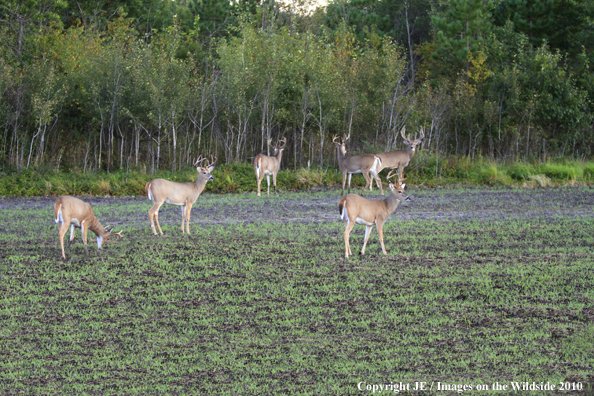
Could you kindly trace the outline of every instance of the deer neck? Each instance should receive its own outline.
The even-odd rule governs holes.
[[[337,145],[337,157],[339,165],[339,166],[342,170],[342,163],[347,156],[346,152],[347,151],[343,152],[342,147],[338,147]]]
[[[409,161],[413,157],[416,151],[416,148],[413,144],[406,149],[406,153],[409,158]]]
[[[99,237],[103,238],[104,237],[108,235],[108,233],[101,224],[96,217],[95,219],[91,220],[91,223],[90,223],[88,228]]]
[[[199,176],[194,183],[194,188],[199,196],[199,194],[201,194],[205,187],[207,182],[207,180],[201,179]]]
[[[384,201],[385,204],[389,214],[393,213],[396,209],[400,202],[396,197],[396,190],[393,190],[391,193]]]
[[[282,156],[283,150],[278,150],[277,154],[274,156],[277,160],[279,164],[280,164]]]

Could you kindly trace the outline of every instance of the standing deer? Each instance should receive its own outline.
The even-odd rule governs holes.
[[[148,199],[155,203],[148,211],[148,215],[154,235],[158,235],[156,231],[154,222],[155,220],[160,234],[163,235],[158,219],[158,215],[159,209],[163,203],[171,204],[181,206],[182,216],[181,229],[184,234],[184,222],[186,222],[186,231],[188,235],[190,234],[189,225],[191,208],[198,198],[204,189],[207,182],[214,179],[210,174],[215,168],[217,157],[211,157],[211,163],[206,165],[206,167],[201,167],[200,164],[207,159],[199,156],[194,165],[199,173],[195,182],[180,183],[170,181],[163,179],[153,179],[146,184],[145,189]]]
[[[371,175],[376,181],[377,186],[380,190],[382,195],[384,195],[381,181],[378,176],[379,171],[381,168],[381,158],[373,154],[364,154],[352,156],[348,156],[346,150],[346,143],[350,137],[350,134],[343,138],[342,142],[337,142],[338,136],[333,136],[333,142],[337,149],[337,154],[339,166],[342,173],[342,194],[344,194],[346,180],[348,175],[348,193],[350,193],[351,179],[352,174],[362,173],[366,181],[366,184],[362,192],[362,196],[364,194],[367,188],[372,189],[372,180],[369,175]]]
[[[84,244],[85,252],[88,256],[87,239],[87,231],[90,230],[97,235],[97,244],[98,250],[102,248],[103,244],[111,237],[116,235],[121,239],[121,231],[117,233],[110,233],[111,229],[107,230],[103,227],[95,216],[91,205],[77,198],[69,196],[61,196],[54,202],[54,218],[56,223],[61,224],[59,227],[59,237],[63,259],[65,259],[65,252],[63,239],[70,224],[70,236],[68,246],[68,250],[74,238],[75,228],[80,228],[82,232],[82,236]]]
[[[345,224],[344,241],[345,239],[345,259],[352,255],[350,247],[349,236],[355,224],[366,225],[364,243],[360,254],[364,254],[367,242],[374,224],[377,228],[383,253],[387,254],[384,244],[383,235],[383,226],[388,217],[395,211],[401,201],[412,201],[404,191],[405,185],[403,179],[399,179],[396,185],[390,183],[391,194],[385,200],[377,200],[367,199],[354,194],[350,194],[342,198],[339,203],[339,213]],[[389,180],[393,176],[391,171],[386,178]]]
[[[404,139],[404,143],[408,146],[406,150],[399,150],[390,152],[386,152],[375,154],[381,158],[381,167],[378,171],[378,173],[385,168],[392,169],[398,168],[399,179],[403,179],[403,170],[409,163],[416,151],[416,147],[424,140],[424,130],[421,126],[420,132],[421,136],[417,139],[412,139],[409,135],[405,137],[405,126],[401,130],[401,135]]]
[[[273,175],[274,192],[276,193],[276,178],[280,168],[282,153],[285,148],[287,140],[283,136],[274,147],[275,151],[275,156],[270,157],[262,153],[258,154],[254,159],[254,168],[257,179],[257,196],[261,197],[261,181],[266,175],[268,187],[267,195],[269,195],[270,187],[270,175]],[[271,145],[273,139],[268,139],[268,144]]]

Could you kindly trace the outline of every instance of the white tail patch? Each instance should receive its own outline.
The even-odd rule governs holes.
[[[56,223],[62,223],[64,222],[61,209],[62,205],[63,204],[60,204],[55,220]]]
[[[377,171],[378,167],[382,167],[381,166],[382,161],[381,161],[380,157],[376,156],[374,157],[375,159],[373,165],[370,169],[370,173],[375,176],[377,175]]]
[[[342,207],[344,208],[343,209],[341,215],[342,220],[348,222],[349,220],[348,214],[347,210],[346,205]]]
[[[257,176],[258,180],[260,178],[261,170],[261,158],[259,158],[257,162],[256,169]]]
[[[151,185],[150,182],[147,191],[148,189],[148,198],[149,200],[154,202],[154,198],[152,193],[151,190]]]

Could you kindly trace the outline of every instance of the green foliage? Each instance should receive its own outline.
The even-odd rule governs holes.
[[[527,36],[534,47],[538,47],[542,45],[544,41],[550,41],[551,36],[558,33],[554,31],[554,13],[553,0],[507,0],[500,3],[493,12],[493,18],[495,23],[502,27],[508,19],[513,22],[516,31],[521,32]]]
[[[594,151],[594,138],[591,132],[594,85],[590,65],[593,41],[586,28],[579,36],[580,52],[553,51],[548,45],[530,46],[530,37],[516,29],[513,20],[503,18],[503,26],[492,29],[488,21],[490,3],[457,0],[434,8],[435,31],[430,31],[426,18],[428,6],[423,0],[402,2],[384,1],[336,1],[330,5],[327,19],[319,9],[314,15],[297,15],[273,2],[162,2],[158,0],[137,0],[114,4],[82,1],[76,5],[59,2],[18,4],[9,2],[2,10],[0,39],[7,44],[0,49],[0,163],[3,171],[33,167],[100,172],[134,168],[178,171],[199,154],[216,155],[224,163],[242,163],[264,149],[268,138],[288,137],[286,156],[296,168],[314,164],[322,168],[335,163],[332,135],[352,134],[348,151],[356,153],[402,149],[398,132],[404,126],[431,131],[424,148],[438,156],[490,157],[494,161],[527,160],[566,157],[589,158]],[[231,11],[232,31],[212,33],[221,25],[199,26]],[[578,1],[571,4],[571,16],[581,9],[586,17],[594,8]],[[100,191],[114,190],[113,182],[106,181]],[[433,36],[432,41],[421,43],[420,38]],[[64,20],[64,26],[55,19],[57,14]]]
[[[528,164],[523,162],[505,164],[483,159],[472,161],[467,157],[439,157],[426,155],[414,157],[413,162],[404,170],[408,185],[431,187],[450,185],[468,185],[509,186],[518,185],[533,186],[534,176],[542,176],[548,178],[546,184],[564,185],[589,184],[594,181],[594,164],[581,162],[545,163]],[[41,168],[25,170],[2,176],[4,183],[0,184],[0,196],[96,195],[101,196],[133,196],[144,195],[145,184],[152,179],[161,178],[178,182],[193,182],[197,177],[195,169],[190,167],[176,172],[162,171],[150,174],[136,170],[132,171],[102,172],[83,173],[78,171],[58,172]],[[277,190],[281,192],[306,190],[313,187],[338,188],[342,182],[342,175],[338,169],[330,167],[324,168],[312,167],[293,170],[281,170],[277,176]],[[254,170],[251,164],[220,164],[212,173],[214,180],[207,183],[205,191],[224,194],[254,192],[257,186]],[[352,175],[352,187],[359,188],[366,184],[362,175]],[[380,176],[385,182],[386,170]],[[263,188],[267,185],[264,179]]]
[[[223,36],[224,37],[237,28],[238,20],[238,16],[243,13],[255,14],[257,2],[250,0],[232,1],[216,0],[189,0],[187,4],[189,9],[194,17],[195,28],[200,31],[202,36],[211,38]]]
[[[583,168],[580,166],[565,164],[555,164],[547,163],[536,167],[538,173],[544,174],[550,178],[554,180],[561,180],[574,181],[583,179]]]
[[[486,3],[481,0],[450,0],[442,15],[437,14],[432,17],[432,21],[436,28],[437,39],[440,45],[438,52],[435,56],[442,56],[453,57],[458,63],[461,70],[463,66],[468,70],[469,60],[469,56],[474,53],[478,53],[482,48],[485,37],[489,34],[490,28],[488,18],[488,13],[493,4],[489,2]]]
[[[527,36],[531,45],[538,48],[545,42],[555,49],[560,49],[575,55],[581,51],[575,40],[589,25],[588,17],[591,13],[587,6],[587,2],[582,0],[565,2],[549,0],[504,0],[493,11],[493,20],[496,25],[503,26],[509,21],[513,22],[514,30]]]
[[[594,356],[594,325],[590,324],[586,324],[578,331],[573,334],[563,343],[562,352],[566,358],[571,358],[575,356],[584,357],[590,357]]]

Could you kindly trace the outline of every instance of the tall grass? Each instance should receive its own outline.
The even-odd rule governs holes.
[[[511,163],[498,163],[485,159],[471,160],[466,157],[448,157],[442,158],[425,154],[421,151],[404,171],[408,185],[430,187],[457,185],[519,186],[529,187],[590,184],[594,183],[594,162],[569,161],[538,163],[515,162]],[[178,172],[160,171],[153,175],[140,170],[91,173],[85,173],[78,171],[57,171],[45,169],[35,169],[1,174],[0,196],[92,195],[132,196],[144,194],[144,185],[153,178],[162,178],[178,182],[193,182],[197,176],[196,170],[191,167]],[[277,179],[277,185],[279,190],[300,190],[316,187],[337,187],[341,185],[342,175],[337,168],[313,168],[300,168],[295,172],[291,170],[280,170]],[[222,193],[251,192],[256,191],[256,180],[252,166],[247,164],[226,164],[218,166],[213,173],[214,181],[207,183],[206,191]],[[353,175],[352,182],[353,187],[361,188],[365,182],[362,175]],[[379,175],[385,180],[386,170]]]

